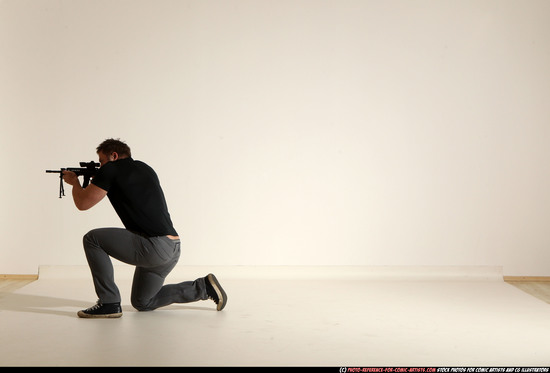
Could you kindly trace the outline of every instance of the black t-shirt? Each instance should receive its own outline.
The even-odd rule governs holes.
[[[171,221],[164,195],[158,178],[154,170],[145,163],[129,158],[124,158],[104,164],[98,171],[96,175],[92,180],[93,184],[108,192],[107,196],[126,229],[151,237],[169,235],[178,236]]]

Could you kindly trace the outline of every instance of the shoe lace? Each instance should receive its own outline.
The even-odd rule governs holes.
[[[93,311],[98,309],[103,306],[102,305],[99,301],[98,299],[98,302],[93,306],[87,309],[86,311]]]

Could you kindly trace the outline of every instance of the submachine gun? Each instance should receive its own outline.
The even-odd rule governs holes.
[[[84,178],[82,187],[85,188],[87,187],[89,183],[91,178],[95,176],[100,166],[100,164],[93,161],[89,162],[80,162],[80,168],[62,168],[59,170],[46,170],[46,173],[59,173],[60,181],[59,198],[63,198],[61,197],[66,195],[64,193],[63,180],[63,171],[70,171],[74,172],[78,176],[83,176]]]

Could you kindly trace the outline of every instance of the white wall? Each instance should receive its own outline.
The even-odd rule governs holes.
[[[184,239],[182,263],[228,265],[268,264],[405,265],[502,265],[506,275],[550,275],[550,177],[549,173],[550,107],[550,1],[542,0],[491,1],[329,0],[173,0],[1,0],[0,5],[0,82],[1,168],[0,273],[36,273],[39,265],[86,264],[80,239],[90,228],[121,225],[107,200],[88,212],[78,212],[69,197],[58,200],[58,178],[43,171],[96,159],[95,147],[107,137],[119,137],[130,144],[135,158],[148,162],[159,173],[176,227]]]

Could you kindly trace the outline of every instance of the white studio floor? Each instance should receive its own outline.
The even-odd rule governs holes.
[[[0,298],[0,366],[360,366],[550,366],[550,305],[504,282],[499,268],[486,267],[452,268],[296,267],[177,267],[168,279],[168,284],[192,279],[214,272],[229,296],[227,307],[222,312],[216,312],[212,301],[171,306],[151,312],[137,312],[130,305],[129,296],[132,267],[116,266],[117,280],[123,296],[123,317],[119,319],[79,319],[75,313],[94,304],[96,299],[87,267],[40,267],[39,280]]]

